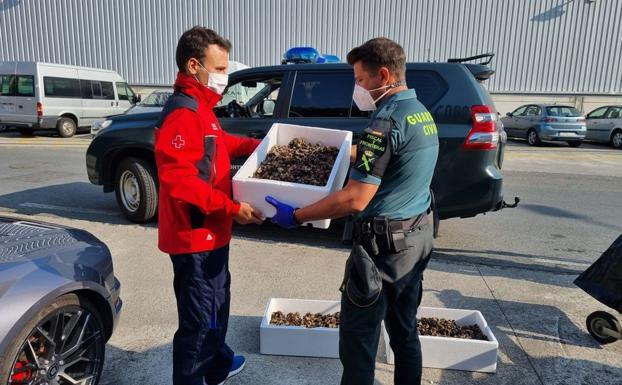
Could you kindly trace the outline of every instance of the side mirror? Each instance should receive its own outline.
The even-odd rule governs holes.
[[[514,115],[510,112],[509,112],[505,114],[507,115],[505,116],[511,117]]]
[[[135,95],[133,98],[133,102],[134,104],[139,103],[142,99],[141,95]]]

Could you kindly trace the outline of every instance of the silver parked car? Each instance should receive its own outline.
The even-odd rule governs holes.
[[[144,100],[129,108],[124,114],[132,114],[148,112],[157,112],[161,111],[169,97],[175,92],[171,89],[167,89],[165,90],[157,90],[148,95]]]
[[[506,133],[510,137],[527,139],[529,145],[533,146],[538,145],[543,141],[565,141],[572,147],[579,147],[586,136],[587,131],[585,117],[575,108],[570,106],[556,105],[545,105],[531,104],[522,106],[502,118]]]
[[[596,109],[587,114],[587,134],[586,139],[610,144],[616,148],[622,148],[622,106],[605,106]]]
[[[22,221],[0,216],[0,385],[77,384],[96,385],[99,381],[104,361],[105,344],[110,337],[117,322],[121,309],[120,284],[114,275],[110,252],[104,244],[87,232],[38,222]]]

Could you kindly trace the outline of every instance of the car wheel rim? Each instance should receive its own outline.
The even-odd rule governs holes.
[[[62,129],[65,134],[69,134],[73,131],[73,127],[71,123],[66,121],[62,123]]]
[[[622,133],[619,132],[615,134],[612,141],[614,146],[617,147],[621,147],[622,145]]]
[[[137,211],[140,204],[140,190],[138,181],[135,175],[130,171],[124,171],[121,177],[120,188],[121,186],[121,195],[122,201],[125,207],[128,211],[133,212]]]
[[[74,310],[65,310],[54,313],[38,324],[30,335],[25,341],[13,364],[9,379],[8,385],[33,385],[48,384],[63,385],[76,384],[87,385],[94,384],[98,377],[103,357],[104,336],[98,323],[91,313],[79,308]]]
[[[532,130],[529,134],[529,143],[531,144],[535,144],[536,140],[536,133],[533,131]]]

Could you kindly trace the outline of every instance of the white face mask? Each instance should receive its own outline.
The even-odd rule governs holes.
[[[228,75],[226,74],[212,73],[207,70],[200,62],[198,62],[201,67],[208,73],[208,80],[207,84],[200,82],[196,76],[194,77],[198,82],[207,87],[213,91],[219,94],[223,93],[228,84]]]
[[[396,87],[396,85],[388,85],[377,88],[376,89],[368,90],[357,84],[355,84],[353,95],[353,99],[355,103],[360,111],[374,111],[376,108],[376,102],[384,97],[392,88]],[[385,88],[390,88],[375,100],[369,92],[383,89]]]

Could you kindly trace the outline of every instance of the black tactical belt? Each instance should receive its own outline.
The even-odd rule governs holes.
[[[364,218],[355,222],[355,241],[363,246],[372,256],[376,256],[380,254],[389,253],[393,254],[398,253],[407,249],[406,239],[406,235],[414,230],[418,226],[429,223],[428,214],[427,212],[407,220],[391,220],[385,217],[378,217]]]

